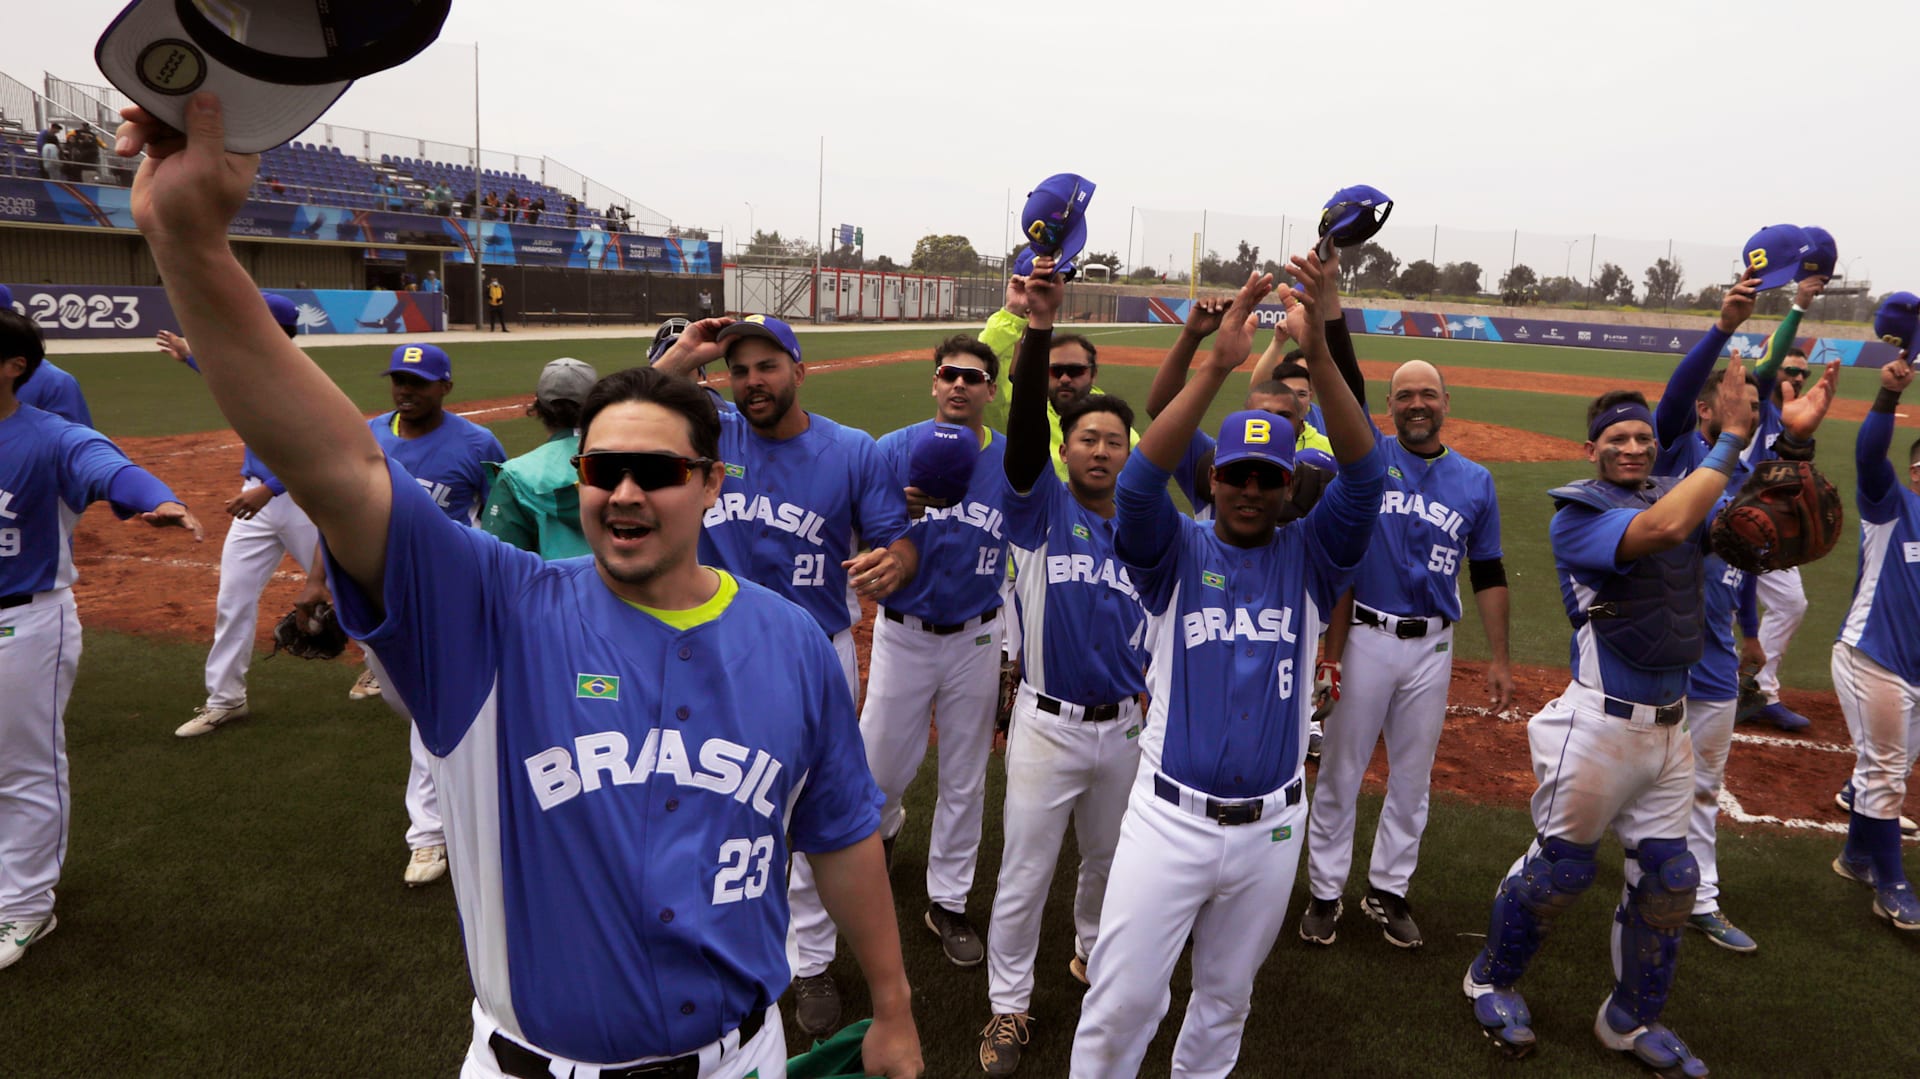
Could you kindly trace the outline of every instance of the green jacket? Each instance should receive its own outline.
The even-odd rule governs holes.
[[[1011,373],[1019,342],[1028,326],[1029,321],[1002,308],[991,315],[977,339],[992,349],[999,361],[999,372],[995,395],[988,403],[985,415],[986,426],[996,430],[1005,430],[1012,388]],[[1060,453],[1064,440],[1056,417],[1049,425],[1049,460],[1062,483],[1068,479],[1068,471]],[[1138,443],[1138,432],[1129,431],[1130,448]],[[1105,393],[1097,386],[1089,392]],[[1053,415],[1050,402],[1048,414]]]
[[[496,472],[492,489],[480,522],[485,531],[516,547],[535,552],[548,561],[591,554],[580,524],[576,470],[569,461],[578,451],[578,436],[570,431],[554,435],[544,445],[497,466],[487,465]]]

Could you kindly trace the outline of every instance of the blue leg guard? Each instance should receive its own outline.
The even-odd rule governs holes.
[[[1699,866],[1682,839],[1647,839],[1632,855],[1643,872],[1639,883],[1631,888],[1616,913],[1615,960],[1617,980],[1611,1006],[1641,1025],[1654,1024],[1661,1016],[1674,975],[1681,930],[1690,914],[1699,881]]]
[[[1597,844],[1583,845],[1558,837],[1541,840],[1538,852],[1529,857],[1515,874],[1503,881],[1494,901],[1487,945],[1473,963],[1470,973],[1475,982],[1503,989],[1511,988],[1520,978],[1540,946],[1550,920],[1570,908],[1595,879]]]

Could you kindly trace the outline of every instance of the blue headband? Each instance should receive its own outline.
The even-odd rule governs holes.
[[[1652,428],[1654,421],[1652,415],[1646,406],[1636,402],[1628,401],[1618,403],[1596,416],[1589,426],[1588,441],[1597,441],[1599,436],[1606,428],[1618,423],[1634,420],[1645,422]]]

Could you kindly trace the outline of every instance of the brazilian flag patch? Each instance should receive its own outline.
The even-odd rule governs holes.
[[[724,466],[725,475],[732,478],[743,478],[747,475],[745,465],[729,463]]]
[[[619,700],[619,678],[615,676],[577,674],[576,697],[584,699]]]
[[[1077,538],[1084,540],[1090,540],[1090,530],[1083,525],[1075,523],[1072,527],[1072,534]]]
[[[1397,479],[1405,478],[1402,473],[1396,466],[1389,466],[1388,471],[1389,475]]]
[[[1281,826],[1271,831],[1271,842],[1283,842],[1289,840],[1292,834],[1291,826]]]
[[[15,628],[10,626],[5,627],[0,627],[0,639],[12,638],[15,634]]]
[[[1203,572],[1201,576],[1203,585],[1209,587],[1224,590],[1226,586],[1224,575],[1212,572]]]

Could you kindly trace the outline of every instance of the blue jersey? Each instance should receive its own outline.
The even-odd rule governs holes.
[[[790,439],[776,441],[759,435],[735,410],[721,410],[720,458],[725,462],[725,476],[718,500],[705,516],[700,543],[700,560],[759,583],[802,606],[830,637],[850,627],[859,617],[859,604],[842,563],[851,557],[856,535],[865,547],[886,547],[907,532],[907,510],[902,488],[884,465],[874,440],[864,432],[811,413],[808,429]]]
[[[1852,601],[1837,639],[1856,648],[1911,685],[1920,685],[1920,633],[1915,632],[1915,613],[1920,611],[1920,495],[1900,485],[1886,455],[1893,432],[1893,416],[1873,410],[1861,425],[1856,463],[1859,479],[1856,501],[1862,528],[1858,575]]]
[[[369,419],[369,426],[383,451],[410,474],[449,518],[469,526],[476,525],[489,493],[492,478],[484,463],[503,463],[508,458],[497,438],[484,428],[450,412],[444,413],[440,426],[423,437],[404,439],[395,431],[395,414],[391,412]]]
[[[1630,571],[1633,562],[1618,560],[1618,546],[1633,518],[1645,510],[1633,508],[1599,510],[1585,504],[1563,503],[1551,519],[1550,536],[1565,609],[1577,626],[1570,644],[1570,670],[1575,681],[1613,697],[1642,704],[1663,705],[1675,702],[1686,693],[1688,669],[1652,670],[1635,667],[1600,643],[1592,622],[1583,616],[1606,578]],[[1685,542],[1703,546],[1706,530],[1703,524]]]
[[[91,503],[107,498],[113,479],[124,469],[137,467],[108,439],[92,429],[24,404],[0,423],[0,596],[30,594],[70,586],[76,578],[70,547],[71,534],[82,511]],[[132,514],[118,505],[114,511],[124,518]]]
[[[1130,456],[1119,479],[1116,549],[1135,579],[1148,615],[1147,651],[1155,658],[1147,681],[1151,702],[1143,757],[1179,784],[1225,799],[1261,796],[1288,784],[1302,768],[1318,635],[1337,597],[1349,586],[1368,545],[1385,470],[1378,448],[1359,461],[1345,466],[1307,517],[1277,529],[1272,541],[1256,548],[1239,548],[1220,539],[1212,526],[1179,515],[1165,487],[1171,475],[1139,452]]]
[[[1457,578],[1463,560],[1486,561],[1502,557],[1499,507],[1493,481],[1487,469],[1448,448],[1430,460],[1407,449],[1397,438],[1377,437],[1386,466],[1386,480],[1372,539],[1354,582],[1355,601],[1376,610],[1405,617],[1441,617],[1457,623],[1462,611]]]
[[[1784,432],[1783,418],[1780,408],[1770,399],[1763,399],[1760,404],[1759,420],[1751,439],[1741,454],[1742,465],[1748,471],[1766,461],[1774,459],[1778,456],[1774,451],[1774,444]]]
[[[1015,596],[1022,624],[1023,678],[1043,694],[1089,707],[1114,703],[1145,691],[1145,613],[1128,570],[1118,562],[1114,549],[1115,519],[1105,518],[1081,505],[1051,469],[1042,469],[1030,493],[1019,495],[1002,476],[1006,527],[1015,569]]]
[[[988,428],[964,498],[953,506],[928,509],[907,533],[919,552],[919,568],[913,580],[881,602],[888,609],[940,625],[960,624],[1001,606],[1000,588],[1005,576],[1005,528],[1001,501],[1004,488],[1004,436]],[[908,484],[910,456],[921,435],[935,424],[931,419],[889,433],[877,442],[894,485],[903,490]]]
[[[1739,655],[1734,633],[1736,615],[1743,622],[1752,616],[1752,588],[1747,574],[1726,564],[1718,555],[1709,552],[1704,559],[1705,596],[1704,603],[1706,622],[1703,657],[1689,672],[1687,695],[1690,699],[1713,702],[1735,700],[1739,694]],[[1742,626],[1743,631],[1751,637],[1750,627]],[[1742,613],[1743,603],[1749,609]]]
[[[391,464],[393,503],[380,622],[367,598],[335,564],[329,570],[344,627],[372,647],[434,756],[472,982],[480,1004],[511,1036],[553,1053],[592,1063],[685,1053],[715,1040],[776,999],[788,983],[786,869],[790,853],[841,850],[877,831],[881,798],[868,770],[851,698],[835,650],[801,609],[746,580],[718,613],[682,631],[623,601],[601,582],[591,556],[550,562],[450,520],[402,468]]]
[[[91,414],[77,380],[73,375],[44,359],[31,378],[17,388],[17,398],[21,404],[33,406],[52,413],[74,423],[89,427],[93,426]]]
[[[1653,469],[1653,475],[1683,478],[1701,467],[1713,448],[1703,433],[1696,428],[1690,430],[1672,445],[1660,447]],[[1735,491],[1751,476],[1752,468],[1772,455],[1756,456],[1750,452],[1761,442],[1758,433],[1736,460],[1733,472],[1728,482],[1728,490]],[[1774,437],[1779,437],[1776,429]]]

